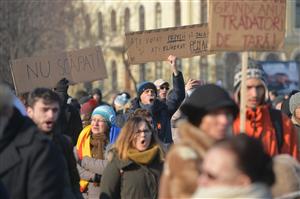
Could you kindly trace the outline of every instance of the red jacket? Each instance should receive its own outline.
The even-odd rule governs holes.
[[[247,108],[246,113],[246,127],[245,127],[247,135],[257,138],[262,140],[264,146],[269,155],[273,156],[278,154],[278,149],[276,137],[276,133],[271,120],[269,112],[269,108],[266,104],[262,106],[257,107],[255,111],[250,108]],[[298,159],[298,153],[297,140],[298,140],[296,132],[290,119],[284,114],[282,114],[282,120],[284,138],[283,143],[281,150],[281,153],[289,154],[293,156],[294,158]],[[238,117],[234,122],[233,126],[233,130],[234,134],[240,133],[240,117]]]

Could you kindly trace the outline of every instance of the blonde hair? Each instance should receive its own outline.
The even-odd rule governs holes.
[[[133,147],[132,145],[134,141],[136,133],[138,130],[138,126],[141,122],[145,122],[150,131],[152,132],[151,137],[151,141],[150,145],[157,144],[158,144],[161,149],[162,149],[161,144],[156,135],[155,132],[149,123],[145,118],[139,117],[131,117],[125,124],[122,129],[119,135],[115,144],[115,148],[118,156],[121,160],[128,160],[128,156],[127,153],[129,149]]]

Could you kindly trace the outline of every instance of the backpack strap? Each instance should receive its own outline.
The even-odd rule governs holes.
[[[281,111],[274,109],[270,108],[269,110],[270,116],[272,123],[273,126],[275,130],[277,143],[278,149],[279,154],[283,145],[283,139],[284,141],[283,133],[282,116],[282,115]]]

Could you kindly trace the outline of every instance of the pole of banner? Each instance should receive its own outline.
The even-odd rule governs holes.
[[[245,133],[246,115],[246,103],[247,99],[246,90],[246,79],[247,75],[248,57],[248,52],[243,52],[242,55],[242,78],[241,82],[240,99],[240,132]]]

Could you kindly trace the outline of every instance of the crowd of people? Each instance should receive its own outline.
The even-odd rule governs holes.
[[[234,79],[234,93],[230,93],[219,85],[198,80],[190,79],[185,83],[183,75],[178,69],[175,55],[171,55],[167,58],[172,74],[172,84],[162,79],[140,83],[137,88],[137,95],[134,99],[125,90],[116,95],[111,103],[104,102],[101,90],[96,88],[91,91],[79,91],[73,99],[68,94],[69,81],[64,78],[57,83],[54,88],[33,88],[32,92],[15,96],[13,90],[4,83],[0,83],[0,199],[68,198],[81,199],[154,198],[167,199],[188,198],[300,198],[300,167],[299,163],[300,137],[300,91],[294,91],[284,96],[277,96],[276,92],[268,90],[265,73],[261,65],[253,59],[249,61],[246,82],[246,111],[245,132],[240,131],[240,114],[239,110],[241,83],[241,70],[238,66]]]

